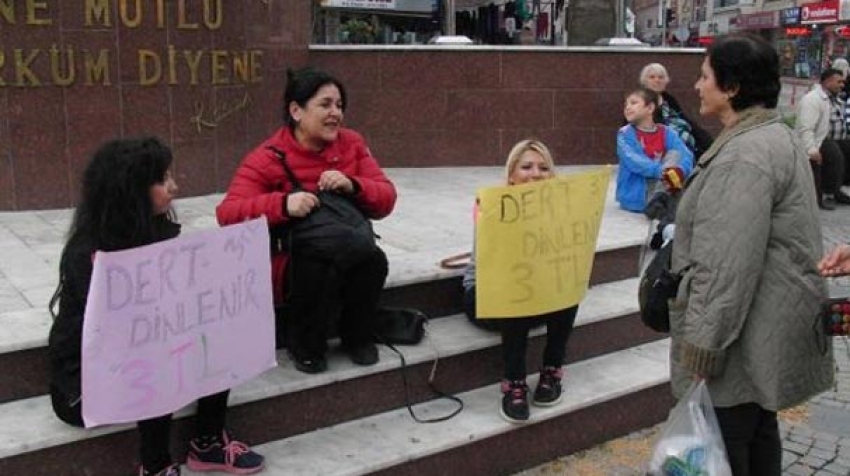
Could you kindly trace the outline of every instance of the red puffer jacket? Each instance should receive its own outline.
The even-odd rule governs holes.
[[[356,182],[360,190],[354,197],[368,218],[377,219],[385,217],[393,210],[397,197],[395,187],[384,174],[376,160],[371,154],[362,136],[349,129],[341,129],[336,141],[319,153],[307,150],[297,142],[288,128],[283,127],[247,155],[237,170],[229,186],[225,197],[216,210],[217,219],[220,225],[234,224],[265,215],[270,225],[285,223],[289,219],[282,199],[292,189],[281,163],[267,147],[271,145],[285,152],[287,163],[306,191],[316,193],[319,176],[326,170],[338,170]],[[287,254],[276,254],[272,259],[272,267],[275,303],[280,304],[283,299],[284,272],[288,258]]]

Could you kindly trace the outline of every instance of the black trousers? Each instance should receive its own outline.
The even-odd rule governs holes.
[[[294,354],[306,356],[322,356],[326,351],[331,328],[338,321],[338,332],[343,346],[352,347],[374,342],[374,317],[388,271],[388,261],[383,251],[377,248],[372,257],[346,271],[341,271],[324,261],[300,258],[289,264],[287,289],[288,293],[283,312],[283,321],[286,344]]]
[[[749,403],[730,407],[714,407],[726,447],[733,476],[781,476],[781,469],[782,452],[776,412],[766,410],[754,403]]]
[[[839,191],[844,180],[845,168],[845,157],[837,141],[830,139],[825,139],[820,148],[822,158],[822,162],[818,164],[810,161],[814,178],[818,204],[822,202],[823,194],[833,194]]]
[[[844,161],[844,173],[842,183],[844,185],[850,185],[850,139],[844,139],[836,141],[843,155]]]
[[[143,467],[150,472],[157,472],[168,466],[173,461],[169,450],[172,415],[168,414],[155,418],[137,422],[140,439],[140,460]],[[195,420],[195,436],[219,436],[224,431],[229,390],[199,399],[197,403],[197,412]]]
[[[531,329],[544,325],[548,326],[543,358],[543,366],[549,366],[560,367],[563,363],[566,351],[566,345],[574,325],[578,306],[574,306],[569,308],[538,316],[513,319],[477,319],[475,301],[475,287],[465,290],[464,296],[464,307],[468,318],[475,326],[489,330],[497,330],[501,333],[502,341],[502,357],[504,369],[504,378],[510,380],[525,380],[527,373],[526,357],[527,353],[528,335]]]

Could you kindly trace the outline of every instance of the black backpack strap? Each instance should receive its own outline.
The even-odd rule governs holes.
[[[288,165],[286,161],[286,154],[279,149],[270,145],[266,147],[278,158],[284,168],[286,174],[289,180],[293,187],[293,191],[299,191],[303,190],[302,184],[297,179],[292,171]]]

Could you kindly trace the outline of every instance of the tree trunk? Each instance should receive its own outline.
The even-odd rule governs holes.
[[[616,0],[570,0],[568,23],[568,46],[592,46],[597,39],[616,36]]]

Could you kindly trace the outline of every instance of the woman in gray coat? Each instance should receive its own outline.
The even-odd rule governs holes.
[[[681,397],[694,379],[705,379],[714,404],[734,475],[780,475],[781,445],[775,412],[798,404],[831,386],[833,379],[831,344],[815,321],[821,299],[825,296],[825,286],[816,266],[822,251],[819,217],[808,158],[775,109],[780,89],[777,53],[762,39],[741,35],[731,35],[717,39],[708,51],[695,87],[700,97],[700,115],[718,117],[724,128],[711,147],[701,156],[678,208],[672,268],[683,273],[676,298],[671,303],[671,379],[675,396]]]

